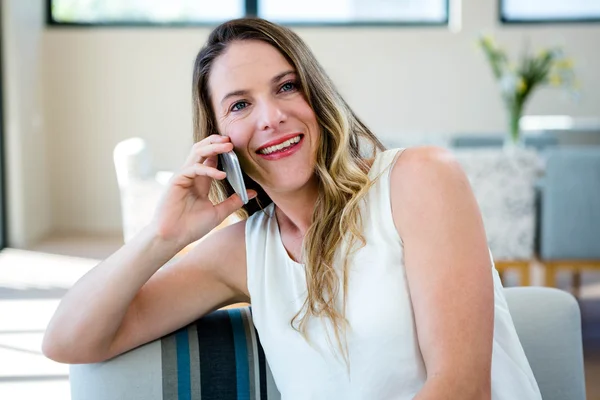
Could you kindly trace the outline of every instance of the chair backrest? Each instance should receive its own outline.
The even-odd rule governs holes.
[[[142,138],[134,137],[118,142],[113,151],[113,158],[119,187],[124,187],[130,184],[132,180],[148,179],[152,173],[151,156],[145,141]]]
[[[452,147],[457,148],[468,148],[491,147],[501,147],[503,143],[503,137],[500,135],[494,135],[490,134],[488,135],[458,135],[454,137],[451,142]]]
[[[186,399],[223,400],[253,399],[258,400],[280,400],[280,395],[274,381],[252,321],[251,307],[243,307],[216,311],[160,339],[146,344],[103,363],[70,365],[71,400],[182,400]]]
[[[112,151],[119,190],[124,241],[127,242],[143,229],[152,219],[155,209],[159,202],[165,186],[156,180],[152,160],[151,152],[143,138],[134,137],[119,142]]]
[[[71,400],[175,400],[200,398],[204,400],[236,400],[242,398],[261,400],[280,400],[279,394],[252,321],[251,308],[241,308],[216,311],[171,334],[103,363],[72,365],[70,369]],[[551,288],[522,287],[505,289],[506,298],[518,334],[540,388],[544,400],[585,400],[585,394],[579,305],[570,294]]]
[[[504,292],[515,327],[539,387],[544,400],[585,400],[585,386],[583,356],[580,309],[576,300],[571,294],[554,288],[536,287],[515,287],[505,289]]]
[[[460,134],[453,137],[450,142],[451,147],[458,148],[470,148],[493,147],[502,147],[504,143],[505,134],[484,134],[474,135]],[[528,134],[524,134],[523,139],[524,145],[538,150],[543,150],[555,146],[559,144],[558,138],[553,134],[542,132],[544,133]]]
[[[543,260],[575,259],[600,260],[600,145],[590,147],[566,147],[551,149],[547,153],[545,176],[542,182],[541,192],[540,235],[540,254]]]

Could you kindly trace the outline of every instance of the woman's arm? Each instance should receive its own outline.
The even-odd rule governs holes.
[[[158,270],[177,250],[162,242],[148,229],[144,231],[106,260],[91,270],[76,283],[62,300],[45,333],[43,344],[43,354],[56,361],[73,364],[105,361],[138,346],[168,334],[219,307],[236,302],[247,301],[244,235],[245,222],[243,221],[210,234],[187,254],[163,269]]]
[[[231,150],[233,146],[226,136],[211,135],[193,145],[187,159],[181,168],[171,179],[149,225],[120,249],[86,274],[71,288],[61,301],[45,332],[42,348],[45,355],[56,361],[68,363],[91,363],[105,360],[170,332],[190,322],[216,307],[232,300],[247,297],[245,285],[245,250],[240,248],[244,243],[244,229],[240,223],[209,235],[214,228],[244,204],[237,194],[218,204],[213,204],[208,197],[213,180],[225,180],[225,173],[216,169],[218,155]],[[158,270],[185,246],[205,237],[187,256],[164,269]],[[257,194],[252,191],[248,191],[250,199]]]
[[[427,382],[416,398],[420,400],[433,399],[491,399],[491,366],[494,314],[494,296],[490,256],[481,215],[467,178],[449,151],[432,147],[406,149],[393,168],[391,180],[394,223],[404,243],[405,265],[414,313],[419,344],[427,370]]]

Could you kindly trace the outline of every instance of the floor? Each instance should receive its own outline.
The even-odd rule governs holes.
[[[76,280],[119,247],[122,239],[118,236],[93,237],[79,236],[53,237],[28,250],[6,249],[0,252],[0,400],[13,400],[43,399],[48,400],[69,400],[68,366],[48,360],[41,354],[40,347],[44,330],[61,297]],[[600,274],[589,273],[582,276],[582,290],[581,299],[587,392],[589,400],[600,400]],[[558,287],[567,289],[569,276],[560,275],[558,281]],[[541,270],[534,270],[533,284],[541,282]],[[506,287],[514,284],[516,278],[509,273],[506,277]]]

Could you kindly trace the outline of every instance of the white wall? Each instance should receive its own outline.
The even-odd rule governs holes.
[[[118,191],[112,163],[112,149],[119,140],[134,136],[143,136],[154,150],[156,167],[163,169],[177,168],[183,160],[191,142],[191,74],[194,57],[210,31],[204,28],[164,29],[95,29],[49,28],[43,34],[44,107],[48,142],[44,149],[48,157],[50,191],[43,193],[52,200],[53,229],[64,231],[117,232],[121,229]],[[493,34],[512,51],[517,52],[527,36],[534,47],[563,44],[570,55],[577,61],[579,77],[584,84],[582,101],[576,105],[553,91],[542,91],[536,94],[527,111],[534,114],[569,114],[575,116],[600,116],[600,25],[500,26],[497,20],[497,0],[463,0],[462,29],[454,34],[445,28],[306,28],[296,30],[308,43],[354,109],[373,130],[384,138],[400,135],[457,132],[498,132],[504,129],[504,115],[498,93],[485,60],[474,42],[478,33],[485,31]],[[37,206],[28,203],[25,209],[32,213]],[[45,183],[39,170],[35,182]]]
[[[3,80],[4,84],[5,152],[6,159],[8,240],[11,247],[24,247],[47,234],[51,228],[51,193],[49,185],[46,133],[43,120],[42,86],[41,82],[42,54],[41,45],[44,26],[44,1],[2,0],[3,24],[2,36],[4,68]]]

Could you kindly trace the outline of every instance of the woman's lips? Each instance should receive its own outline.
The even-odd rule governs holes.
[[[257,153],[260,157],[266,160],[278,160],[289,156],[293,154],[298,151],[303,144],[304,139],[304,135],[300,135],[300,141],[282,150],[278,151],[268,154]]]

